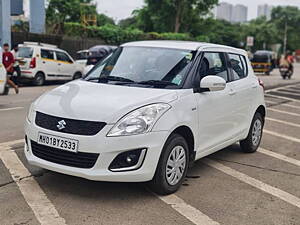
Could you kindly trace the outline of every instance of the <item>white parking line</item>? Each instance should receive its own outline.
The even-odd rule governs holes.
[[[296,92],[291,93],[291,92],[280,89],[280,90],[275,91],[277,92],[285,94],[289,94],[297,96],[300,96],[300,93]]]
[[[268,93],[264,95],[267,97],[269,97],[282,99],[295,102],[300,102],[300,100],[299,100],[292,98],[285,97],[271,94],[269,94]]]
[[[39,185],[31,175],[29,171],[25,167],[20,160],[15,152],[8,147],[6,147],[2,144],[0,148],[0,158],[12,176],[13,180],[15,181],[19,188],[25,200],[32,210],[41,225],[66,225],[65,220],[60,216],[55,207],[50,201]]]
[[[280,123],[291,126],[295,127],[300,128],[300,124],[293,123],[281,120],[268,117],[264,118],[269,121]]]
[[[298,109],[300,109],[300,106],[290,105],[292,104],[278,102],[267,100],[265,100],[266,103],[271,104],[276,104],[276,106],[282,106]]]
[[[178,212],[192,222],[197,225],[219,225],[219,223],[213,220],[201,212],[197,209],[188,204],[183,200],[175,195],[176,194],[170,194],[172,195],[164,196],[158,196],[158,198],[162,200],[164,202],[169,205]]]
[[[12,108],[8,108],[0,109],[0,113],[2,111],[6,111],[19,110],[25,108],[23,107],[10,107]]]
[[[267,150],[263,148],[259,148],[258,151],[259,152],[264,154],[281,160],[297,166],[300,166],[300,161],[286,156],[278,153],[272,152],[274,151]]]
[[[267,110],[276,112],[286,114],[288,115],[300,117],[300,114],[296,113],[289,112],[285,111],[272,108],[268,108]]]
[[[281,138],[287,139],[287,140],[295,142],[300,143],[300,139],[298,139],[298,138],[286,135],[271,131],[270,131],[266,129],[265,128],[263,132],[267,134],[268,134]]]
[[[276,188],[265,183],[240,172],[224,165],[216,161],[206,158],[202,161],[206,164],[220,171],[237,179],[254,187],[269,194],[281,199],[299,208],[300,208],[300,198],[297,197],[280,189]]]

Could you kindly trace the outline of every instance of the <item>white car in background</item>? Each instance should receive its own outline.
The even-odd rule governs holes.
[[[86,66],[87,61],[89,54],[89,50],[79,50],[81,51],[77,51],[76,54],[76,62],[84,66]]]
[[[154,191],[160,194],[169,194],[177,191],[185,178],[189,165],[197,160],[240,141],[242,151],[249,153],[255,152],[259,147],[262,135],[266,110],[263,85],[254,74],[251,64],[244,50],[224,46],[194,42],[166,41],[143,41],[124,44],[96,66],[85,78],[63,85],[43,95],[32,104],[25,122],[25,155],[30,164],[58,172],[92,180],[122,182],[149,182]]]
[[[58,48],[54,45],[32,42],[24,42],[24,44],[20,44],[18,53],[17,58],[19,59],[21,72],[21,79],[31,80],[36,85],[43,85],[45,81],[74,80],[82,77],[83,71],[84,66],[74,61],[72,57],[65,51]]]
[[[7,95],[9,90],[9,89],[7,85],[7,78],[6,71],[2,63],[0,61],[0,95]]]

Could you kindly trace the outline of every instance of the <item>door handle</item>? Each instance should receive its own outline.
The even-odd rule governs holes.
[[[44,61],[41,63],[45,64],[47,62]]]
[[[258,86],[256,83],[252,83],[251,87],[253,88],[257,88]]]
[[[236,90],[235,92],[232,88],[229,92],[229,96],[230,94],[231,96],[236,94]]]
[[[58,63],[59,67],[61,64],[62,63]]]

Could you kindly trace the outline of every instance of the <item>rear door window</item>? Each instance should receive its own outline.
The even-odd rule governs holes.
[[[41,57],[47,59],[54,59],[54,51],[45,49],[41,49]]]
[[[248,72],[247,64],[246,61],[245,57],[237,54],[230,54],[230,53],[228,54],[229,62],[232,72],[232,79],[233,81],[241,79],[246,77]]]

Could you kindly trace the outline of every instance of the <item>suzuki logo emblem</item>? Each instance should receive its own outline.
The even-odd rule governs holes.
[[[56,127],[60,130],[61,130],[65,129],[66,123],[64,120],[60,120],[62,121],[59,121]]]

